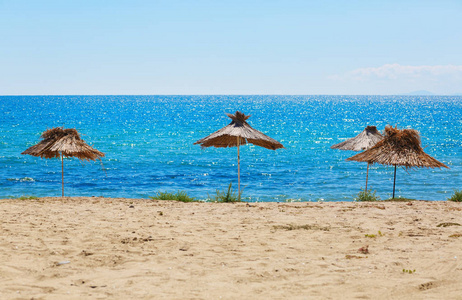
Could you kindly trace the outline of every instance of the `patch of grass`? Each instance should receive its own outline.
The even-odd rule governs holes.
[[[379,201],[380,199],[380,197],[376,196],[376,191],[367,190],[367,191],[361,189],[361,190],[354,199],[355,201],[362,202],[366,202]]]
[[[384,235],[380,232],[382,231],[378,231],[378,233],[376,234],[365,234],[365,237],[374,238],[378,236],[380,236],[380,237]]]
[[[22,200],[34,200],[39,198],[35,196],[22,196],[20,197],[15,199]]]
[[[216,192],[216,196],[213,197],[213,198],[209,196],[209,197],[212,201],[226,203],[242,202],[241,197],[242,191],[239,193],[234,192],[232,188],[232,183],[230,183],[227,191],[222,191],[220,192],[217,188]]]
[[[448,201],[458,202],[462,202],[462,190],[455,190],[453,195],[449,198],[448,197]]]
[[[407,198],[399,196],[400,197],[394,198],[390,198],[383,201],[396,202],[406,202],[415,201],[416,199]]]
[[[405,273],[412,274],[416,272],[415,268],[414,270],[407,269],[403,269],[402,272]]]
[[[155,200],[171,200],[185,202],[193,202],[197,201],[195,198],[188,196],[186,192],[182,191],[178,191],[177,193],[162,192],[158,191],[156,195],[157,196],[151,197],[152,196],[148,197]]]

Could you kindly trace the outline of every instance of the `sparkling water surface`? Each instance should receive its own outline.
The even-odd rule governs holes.
[[[237,190],[237,148],[199,148],[194,142],[229,124],[231,120],[223,113],[233,113],[237,110],[252,115],[248,121],[250,125],[282,143],[286,148],[274,151],[251,145],[241,146],[241,184],[246,201],[351,201],[365,184],[367,163],[344,161],[357,152],[330,149],[331,145],[355,136],[368,125],[375,125],[381,132],[388,124],[402,128],[413,128],[420,132],[425,151],[450,167],[450,169],[397,169],[396,195],[421,200],[445,200],[457,189],[462,189],[462,96],[166,96],[1,96],[0,101],[0,198],[28,195],[39,196],[61,196],[61,164],[59,159],[43,159],[21,154],[24,150],[40,141],[41,132],[53,127],[77,128],[86,142],[106,154],[101,162],[83,162],[72,158],[64,160],[65,178],[65,195],[70,196],[94,196],[144,198],[155,195],[159,191],[175,192],[180,190],[200,199],[215,195],[217,189],[225,190],[231,182]],[[393,182],[393,168],[374,164],[369,171],[369,186],[383,199],[391,197]]]

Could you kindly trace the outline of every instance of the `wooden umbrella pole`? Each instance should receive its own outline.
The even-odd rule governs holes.
[[[240,151],[239,153],[240,139],[238,135],[237,140],[237,148],[238,164],[238,194],[240,197]]]
[[[393,191],[393,195],[392,197],[394,200],[395,196],[395,190],[396,176],[396,170],[397,166],[395,164],[394,177]]]
[[[61,152],[62,171],[62,197],[64,197],[64,175],[63,160],[63,156]]]
[[[368,181],[368,177],[369,167],[370,163],[368,162],[367,168],[366,183],[365,191],[367,192]]]

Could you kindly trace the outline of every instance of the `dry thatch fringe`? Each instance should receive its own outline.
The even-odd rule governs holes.
[[[38,157],[45,158],[51,158],[60,157],[62,155],[66,157],[76,157],[82,160],[95,160],[105,156],[105,154],[91,147],[82,140],[76,129],[65,129],[61,127],[56,127],[45,131],[41,136],[42,141],[26,150],[21,154],[27,154]]]
[[[202,148],[213,146],[214,147],[235,147],[239,137],[239,145],[243,145],[250,143],[269,149],[274,150],[285,147],[281,143],[267,136],[261,132],[251,127],[246,121],[251,115],[245,115],[237,110],[235,115],[225,114],[232,119],[231,123],[223,128],[196,142],[193,144],[200,144]]]
[[[348,150],[359,151],[370,149],[372,147],[381,140],[384,139],[382,135],[375,126],[367,126],[360,134],[341,143],[331,146],[332,149]],[[366,184],[365,191],[367,195],[367,188],[369,168],[369,163],[367,167],[366,180]]]
[[[346,160],[373,163],[377,163],[387,165],[402,166],[406,168],[420,167],[437,168],[448,168],[446,165],[438,161],[424,152],[421,146],[421,140],[418,131],[411,129],[406,129],[400,130],[389,125],[385,129],[385,138],[377,143],[375,146],[365,151],[347,159]]]
[[[367,126],[363,131],[356,136],[352,138],[346,140],[340,143],[331,146],[330,148],[333,149],[347,150],[358,151],[366,150],[372,147],[381,140],[383,139],[382,134],[377,130],[376,126]]]

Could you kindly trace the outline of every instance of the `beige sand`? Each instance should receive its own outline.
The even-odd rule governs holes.
[[[462,226],[437,226],[442,223],[462,223],[462,204],[447,202],[375,203],[258,203],[249,204],[189,203],[133,199],[85,198],[43,198],[36,200],[0,200],[1,233],[0,246],[0,299],[462,299]],[[361,253],[358,249],[367,247],[370,253]],[[410,274],[402,269],[416,272]]]

